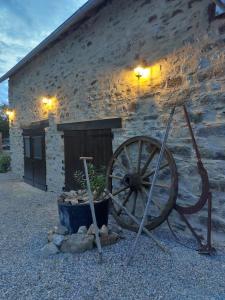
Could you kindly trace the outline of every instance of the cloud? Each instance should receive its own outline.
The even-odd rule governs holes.
[[[3,103],[7,103],[8,99],[7,101],[8,97],[8,85],[6,81],[0,84],[0,105]]]
[[[15,65],[15,64],[36,46],[46,37],[69,17],[81,6],[88,1],[84,0],[41,0],[37,1],[25,0],[8,0],[4,1],[0,0],[0,29],[1,27],[0,36],[0,77]],[[7,85],[5,82],[0,85],[0,102],[7,101]]]

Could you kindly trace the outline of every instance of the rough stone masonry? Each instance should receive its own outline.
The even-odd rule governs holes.
[[[10,104],[17,112],[11,128],[12,170],[23,177],[23,151],[22,126],[48,117],[40,103],[41,96],[54,95],[59,100],[55,114],[50,116],[50,125],[46,130],[47,183],[49,190],[59,192],[64,185],[64,173],[63,168],[64,154],[62,132],[57,131],[56,124],[111,117],[122,117],[124,128],[115,130],[113,144],[114,149],[128,138],[137,135],[148,135],[158,138],[162,137],[171,104],[185,98],[188,104],[192,122],[204,163],[209,173],[211,186],[213,193],[213,227],[220,241],[224,241],[225,223],[225,101],[224,89],[225,77],[224,71],[225,53],[225,18],[213,19],[211,15],[211,0],[111,0],[97,13],[77,28],[72,28],[68,34],[39,55],[9,79],[9,94]],[[173,129],[168,143],[175,156],[179,173],[179,201],[196,200],[200,190],[200,179],[197,172],[195,155],[191,145],[182,110],[178,107],[173,124]],[[132,69],[140,63],[149,66],[159,66],[160,74],[148,80],[141,81],[139,88]],[[206,223],[206,216],[204,211],[196,221],[196,226]]]

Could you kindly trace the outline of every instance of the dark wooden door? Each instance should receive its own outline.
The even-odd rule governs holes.
[[[83,162],[79,160],[81,156],[90,156],[94,158],[93,163],[97,168],[107,166],[112,155],[112,136],[111,129],[101,129],[97,130],[83,130],[65,131],[64,134],[65,156],[65,189],[68,190],[79,188],[78,187],[74,179],[74,172],[77,170],[83,170]]]
[[[46,168],[45,145],[45,135],[44,130],[24,130],[23,134],[24,138],[24,181],[34,186],[43,190],[47,190],[46,183]]]

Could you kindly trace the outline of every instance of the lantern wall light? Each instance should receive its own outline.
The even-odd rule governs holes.
[[[141,66],[139,66],[135,68],[134,71],[135,75],[138,79],[143,78],[148,78],[150,74],[150,68],[145,68]]]
[[[9,120],[12,120],[14,116],[14,111],[11,109],[6,109],[5,114],[8,116]]]
[[[145,67],[139,66],[134,69],[134,73],[138,80],[143,79],[155,79],[160,78],[161,74],[161,66],[160,64],[156,64],[154,65],[149,67]]]
[[[46,97],[47,96],[41,98],[41,100],[42,106],[45,111],[50,111],[48,112],[52,111],[52,112],[56,110],[57,106],[57,102],[58,102],[56,97],[55,96],[49,97],[48,96]]]
[[[42,103],[47,106],[50,107],[52,106],[52,98],[47,97],[43,97],[42,99]]]

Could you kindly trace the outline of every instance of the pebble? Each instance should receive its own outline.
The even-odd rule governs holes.
[[[47,244],[41,249],[41,252],[43,256],[47,256],[56,254],[60,252],[57,246],[52,242],[51,242]]]
[[[56,226],[55,225],[53,232],[57,234],[62,235],[68,234],[68,230],[67,227],[64,226],[60,224]]]
[[[116,233],[112,232],[114,233],[110,233],[109,235],[101,235],[100,237],[101,245],[103,246],[107,246],[117,243],[120,238],[120,236]],[[95,242],[96,244],[96,241]]]
[[[75,205],[79,203],[89,202],[89,196],[87,190],[83,190],[73,191],[73,190],[69,192],[65,192],[59,196],[59,201],[62,201],[69,204]],[[95,189],[93,192],[94,201],[97,201],[102,199],[101,196],[98,200],[97,196],[97,192]]]
[[[95,231],[94,224],[91,224],[87,232],[88,235],[95,235]]]
[[[65,237],[64,235],[54,234],[52,236],[52,244],[53,242],[56,246],[60,247]]]
[[[87,230],[86,226],[83,226],[79,227],[79,228],[77,233],[82,234],[87,234]]]
[[[103,236],[108,236],[109,232],[109,231],[106,225],[103,225],[100,230],[100,235]]]
[[[68,238],[64,240],[62,244],[60,249],[62,252],[69,253],[79,253],[83,252],[87,250],[91,250],[93,248],[94,236],[82,234],[73,234],[69,236],[68,237]]]
[[[49,231],[48,232],[48,242],[52,242],[52,239],[54,232],[55,231],[51,230]]]

